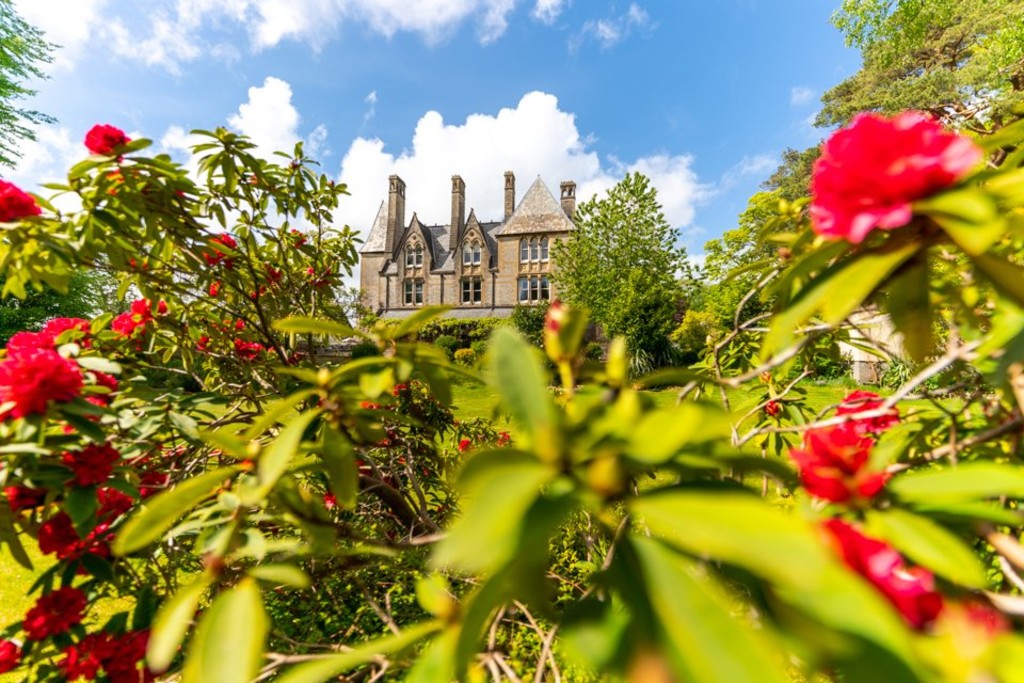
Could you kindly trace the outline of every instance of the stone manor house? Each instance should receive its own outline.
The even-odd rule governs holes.
[[[361,285],[367,306],[384,317],[402,317],[425,305],[451,305],[451,317],[508,316],[516,304],[528,304],[553,298],[550,255],[552,244],[574,228],[570,219],[575,211],[575,182],[561,182],[561,201],[555,199],[539,176],[516,206],[515,174],[506,171],[504,179],[504,218],[500,221],[480,221],[472,208],[466,217],[466,186],[460,176],[452,176],[451,219],[448,225],[424,225],[414,212],[407,224],[405,216],[406,185],[396,174],[389,177],[389,196],[379,209],[361,252]]]

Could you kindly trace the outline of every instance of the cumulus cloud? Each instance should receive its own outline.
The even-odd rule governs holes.
[[[790,104],[793,106],[801,106],[809,103],[814,99],[816,92],[810,88],[803,86],[793,86],[790,91]]]
[[[569,0],[537,0],[531,13],[534,18],[543,23],[549,25],[555,21],[569,3]]]
[[[238,112],[228,117],[228,123],[231,128],[250,137],[257,146],[259,153],[266,157],[277,151],[289,152],[301,137],[298,133],[299,113],[292,103],[292,90],[290,84],[283,80],[273,77],[267,77],[262,86],[251,86],[248,91],[248,101],[240,105]]]
[[[68,169],[75,163],[82,160],[88,154],[80,139],[72,139],[69,128],[52,126],[36,129],[36,140],[22,142],[19,146],[22,156],[13,170],[4,173],[4,179],[15,184],[25,190],[49,196],[52,192],[40,187],[43,183],[58,182],[65,182]],[[75,195],[66,194],[56,199],[55,206],[64,211],[71,211],[81,206]]]
[[[569,43],[571,51],[577,51],[587,40],[594,40],[604,49],[611,48],[626,39],[636,30],[647,30],[653,28],[653,24],[649,14],[645,9],[636,3],[631,3],[625,12],[620,15],[585,22],[580,31],[571,38]]]
[[[460,174],[467,185],[467,210],[474,207],[479,220],[500,220],[503,215],[503,172],[511,169],[517,177],[517,202],[539,175],[557,199],[561,180],[575,180],[578,202],[611,188],[626,172],[639,171],[651,178],[668,219],[673,225],[685,227],[693,221],[695,206],[709,194],[710,188],[698,179],[691,156],[660,153],[630,161],[610,160],[603,162],[578,129],[574,115],[561,109],[555,96],[540,91],[526,94],[515,107],[505,108],[494,114],[475,113],[460,124],[447,124],[436,110],[425,113],[416,126],[411,147],[397,154],[390,152],[382,140],[359,137],[352,142],[341,163],[340,180],[347,184],[352,196],[345,199],[337,218],[365,234],[382,200],[386,198],[388,175],[399,174],[407,184],[407,221],[414,211],[425,224],[447,224],[450,219],[450,176]]]
[[[726,171],[718,185],[719,191],[731,188],[745,178],[752,177],[763,177],[776,168],[779,160],[772,155],[764,154],[750,156],[745,156],[736,164]]]

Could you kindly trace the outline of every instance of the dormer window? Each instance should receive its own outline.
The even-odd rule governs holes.
[[[423,266],[423,246],[417,243],[416,245],[410,244],[405,249],[406,259],[405,264],[407,268],[418,268]]]
[[[547,237],[542,237],[540,241],[540,259],[543,263],[549,261],[549,242]]]
[[[479,241],[474,240],[473,242],[465,242],[463,249],[463,265],[479,265],[481,262],[481,245]]]

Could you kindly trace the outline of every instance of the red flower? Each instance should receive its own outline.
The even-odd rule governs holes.
[[[41,209],[34,198],[11,183],[0,180],[0,222],[5,223],[16,221],[29,216],[35,216],[41,214]]]
[[[87,486],[104,482],[110,477],[114,465],[121,457],[119,451],[108,444],[90,444],[80,451],[65,452],[62,457],[64,464],[71,468],[75,476],[75,484],[82,486]]]
[[[211,267],[223,262],[225,267],[229,270],[233,268],[233,259],[227,257],[226,253],[215,247],[211,251],[204,252],[204,258]],[[210,242],[221,245],[231,250],[237,249],[237,242],[233,236],[227,233],[211,237]]]
[[[166,472],[154,471],[149,471],[140,475],[139,482],[139,493],[141,498],[145,499],[159,492],[167,487],[170,477]]]
[[[255,342],[247,342],[236,338],[234,341],[235,354],[240,358],[244,360],[252,360],[258,357],[264,350],[263,345]]]
[[[29,639],[40,640],[49,636],[65,632],[75,625],[81,623],[86,605],[86,597],[79,589],[71,587],[63,587],[39,598],[36,603],[26,614],[23,627]]]
[[[144,298],[133,301],[128,312],[119,315],[112,320],[111,328],[122,337],[131,338],[143,332],[148,324],[154,319],[150,300]],[[160,315],[166,314],[168,310],[166,302],[160,301],[156,309]]]
[[[0,404],[11,403],[9,407],[0,410],[0,419],[24,417],[33,414],[45,414],[49,401],[68,402],[80,395],[83,384],[82,374],[77,364],[51,350],[21,351],[0,363]]]
[[[55,318],[48,321],[42,328],[42,333],[52,336],[55,343],[62,333],[72,330],[80,334],[75,334],[71,338],[77,341],[90,333],[90,321],[79,318]],[[86,340],[81,341],[82,346],[88,348],[90,343]]]
[[[237,319],[234,324],[234,326],[235,330],[240,331],[244,329],[245,329],[245,321],[241,319]]]
[[[934,590],[934,575],[920,567],[907,568],[898,552],[883,542],[865,536],[852,526],[838,519],[831,519],[823,525],[837,542],[839,552],[846,564],[873,584],[892,604],[913,628],[920,629],[933,622],[943,609],[942,596]]]
[[[813,230],[820,235],[859,244],[874,229],[890,230],[907,224],[912,218],[911,203],[952,185],[969,173],[983,159],[983,150],[971,140],[946,130],[927,116],[917,112],[905,112],[890,119],[871,113],[857,115],[848,127],[837,132],[823,144],[821,157],[815,162],[811,184],[814,197],[810,208]]]
[[[275,268],[273,266],[267,265],[266,267],[267,279],[271,284],[275,284],[281,281],[283,277],[283,271]]]
[[[114,376],[98,371],[92,371],[91,374],[94,380],[94,386],[108,389],[107,393],[96,393],[91,395],[86,398],[88,402],[101,407],[109,405],[113,399],[113,395],[116,391],[118,387],[118,381]]]
[[[112,155],[120,147],[131,141],[122,130],[111,125],[97,124],[90,129],[86,135],[84,143],[89,151],[97,155]]]
[[[104,668],[110,683],[151,683],[157,677],[142,663],[147,649],[150,632],[147,630],[127,633],[115,640],[112,655],[104,660]]]
[[[44,489],[36,489],[20,485],[18,486],[11,486],[4,489],[5,496],[12,511],[17,511],[25,509],[32,509],[40,506],[44,502],[47,491]]]
[[[764,407],[764,412],[770,417],[777,417],[781,413],[782,409],[781,404],[774,400],[769,400]]]
[[[6,673],[16,668],[20,662],[21,651],[19,646],[11,640],[0,640],[0,674]]]
[[[329,510],[335,508],[337,505],[337,500],[336,496],[332,493],[326,493],[323,499],[325,507]]]
[[[7,346],[8,357],[39,351],[48,350],[54,350],[54,340],[53,336],[43,332],[34,332],[22,331],[14,334],[8,341]]]
[[[221,285],[220,281],[214,281],[209,287],[209,297],[218,297]]]
[[[853,415],[878,409],[883,405],[883,400],[877,393],[861,390],[856,390],[845,397],[836,411],[836,415]],[[899,412],[893,407],[888,413],[876,417],[856,420],[850,423],[860,434],[877,433],[885,431],[899,422]]]
[[[459,441],[458,447],[458,451],[463,452],[470,448],[472,444],[471,439],[464,438]]]
[[[88,634],[78,643],[67,647],[64,651],[64,658],[58,663],[58,667],[62,670],[69,682],[81,677],[91,680],[95,679],[105,659],[116,653],[114,640],[108,633]]]
[[[293,240],[293,246],[298,247],[306,243],[306,238],[305,234],[300,231],[296,229],[289,230]]]
[[[510,444],[511,438],[509,432],[503,431],[499,433],[496,445],[500,447]]]
[[[126,494],[116,489],[108,487],[102,487],[97,490],[97,495],[99,506],[97,517],[101,520],[109,523],[113,521],[118,517],[130,510],[134,504],[134,500]]]
[[[547,312],[545,322],[545,331],[553,333],[557,333],[560,329],[566,317],[566,310],[561,301],[557,299],[550,304]]]
[[[884,471],[871,471],[867,466],[873,441],[863,436],[849,423],[838,426],[811,430],[805,432],[803,449],[791,449],[790,455],[800,468],[801,483],[810,494],[831,502],[840,503],[855,499],[866,499],[877,495],[883,488],[888,476]]]
[[[201,352],[208,352],[209,350],[208,346],[209,346],[211,339],[208,335],[201,335],[199,339],[196,344],[197,350]]]
[[[60,512],[50,518],[40,526],[37,538],[40,550],[44,555],[55,554],[61,560],[74,558],[80,555],[83,548],[83,541],[78,535],[74,528],[70,517],[64,512]]]

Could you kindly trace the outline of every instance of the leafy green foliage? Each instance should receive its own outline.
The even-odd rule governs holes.
[[[53,118],[43,113],[20,106],[20,101],[30,98],[36,92],[25,84],[36,79],[47,78],[41,67],[50,62],[54,46],[45,40],[42,32],[19,16],[13,6],[12,0],[0,0],[0,165],[13,166],[20,155],[18,147],[20,141],[36,139],[32,126],[54,122]]]

